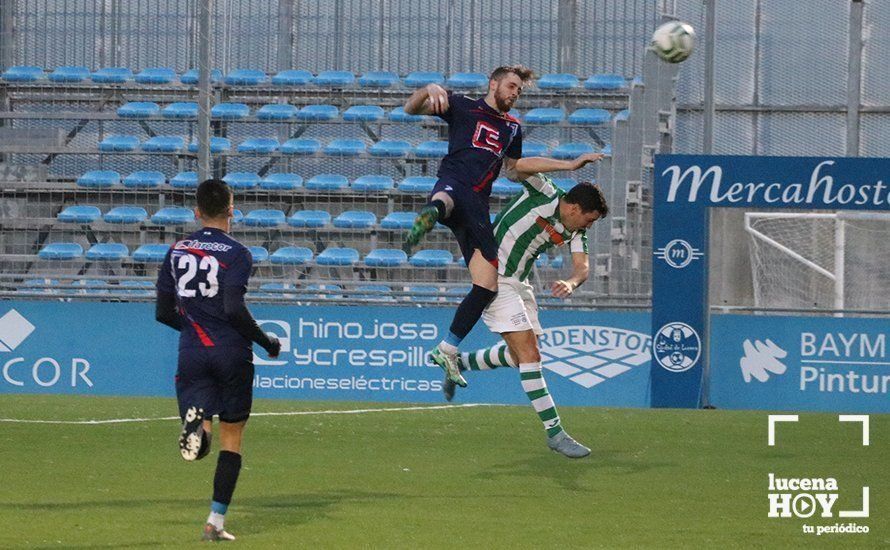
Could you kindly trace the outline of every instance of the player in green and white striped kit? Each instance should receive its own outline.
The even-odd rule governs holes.
[[[461,355],[461,370],[485,370],[502,366],[518,367],[523,388],[544,426],[550,449],[572,458],[586,457],[591,451],[573,439],[565,432],[543,377],[537,338],[543,332],[539,322],[533,289],[528,279],[537,257],[550,248],[568,245],[572,256],[573,274],[567,279],[554,282],[551,289],[553,297],[566,298],[588,278],[589,268],[586,230],[597,220],[608,215],[608,207],[600,189],[591,183],[582,182],[566,193],[541,172],[560,170],[574,170],[603,157],[599,154],[587,154],[569,162],[539,157],[524,158],[517,161],[516,167],[524,188],[502,211],[495,220],[494,230],[499,252],[498,295],[483,312],[483,319],[492,332],[499,333],[506,344]],[[444,393],[449,402],[453,397],[457,386],[445,378]]]

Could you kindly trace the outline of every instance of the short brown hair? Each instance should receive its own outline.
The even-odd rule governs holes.
[[[586,213],[595,211],[599,211],[601,219],[607,217],[609,212],[609,208],[605,198],[599,186],[589,182],[585,181],[574,186],[564,197],[568,203],[576,204],[580,206],[582,212]]]
[[[490,75],[490,80],[498,81],[499,80],[506,75],[512,73],[516,75],[527,85],[535,76],[534,71],[522,65],[504,65],[496,68]]]

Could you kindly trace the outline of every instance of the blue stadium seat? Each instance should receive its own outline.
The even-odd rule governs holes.
[[[57,68],[47,76],[49,80],[55,82],[73,83],[82,82],[88,78],[90,74],[89,70],[85,67],[81,66],[62,66]]]
[[[250,172],[232,172],[225,175],[222,179],[230,186],[234,189],[251,189],[259,185],[260,177],[258,174]]]
[[[327,71],[322,71],[313,79],[313,83],[317,86],[342,87],[349,86],[355,82],[355,76],[352,72],[336,70],[329,70]]]
[[[625,110],[620,111],[615,115],[614,120],[619,121],[624,121],[628,120],[630,113],[631,112],[627,109],[623,109]]]
[[[292,190],[302,187],[303,181],[302,177],[296,174],[286,173],[274,173],[266,176],[260,183],[260,188],[264,189],[287,190]]]
[[[22,286],[16,291],[21,292],[49,294],[54,294],[58,291],[52,287],[62,284],[58,279],[41,278],[43,279],[30,279],[23,281]]]
[[[170,248],[170,245],[166,244],[145,244],[138,247],[133,253],[132,257],[134,262],[145,263],[159,263],[163,261],[167,252]]]
[[[153,102],[130,102],[118,108],[117,113],[119,117],[126,118],[146,118],[157,115],[160,111],[159,106]]]
[[[612,154],[612,149],[611,144],[606,144],[602,149],[600,152],[604,155],[607,156],[611,156]]]
[[[255,293],[254,296],[265,298],[291,299],[296,297],[296,294],[284,292],[280,291],[290,291],[297,290],[297,286],[292,283],[278,282],[262,283],[259,288],[259,290],[264,292]]]
[[[100,83],[124,83],[133,78],[133,74],[131,69],[124,67],[109,67],[107,68],[102,68],[92,73],[90,77],[93,82]]]
[[[388,116],[390,121],[397,122],[420,122],[424,120],[425,116],[423,115],[415,115],[409,114],[405,112],[403,107],[399,106],[401,107],[397,107],[390,112]]]
[[[145,141],[142,145],[142,149],[145,151],[174,153],[183,151],[186,147],[184,138],[180,136],[154,136]]]
[[[168,84],[173,82],[176,78],[176,73],[173,69],[160,67],[161,68],[146,68],[141,71],[135,76],[135,80],[137,83],[150,84]]]
[[[367,254],[364,261],[367,266],[376,267],[396,267],[406,264],[408,260],[407,255],[403,250],[397,249],[375,249]]]
[[[126,245],[119,243],[99,243],[92,246],[86,253],[86,259],[94,261],[119,261],[129,256],[129,251]]]
[[[71,223],[82,223],[84,224],[93,222],[99,219],[101,212],[98,207],[87,205],[73,205],[67,207],[58,214],[57,218],[60,222]]]
[[[230,151],[232,146],[231,141],[227,138],[213,136],[210,139],[210,153],[220,153]],[[195,153],[198,152],[198,143],[196,139],[190,143],[188,148],[189,152]]]
[[[588,143],[578,142],[560,144],[551,151],[551,156],[556,159],[571,160],[583,154],[595,152],[594,146]]]
[[[80,258],[83,254],[83,249],[80,244],[68,242],[61,242],[57,243],[51,243],[44,246],[38,253],[38,258],[46,260],[70,260]]]
[[[238,225],[236,224],[240,224],[243,220],[244,216],[240,209],[233,209],[232,223]]]
[[[119,224],[130,224],[143,222],[147,217],[147,212],[142,206],[117,206],[108,211],[103,218],[106,223]]]
[[[538,268],[544,268],[548,266],[549,260],[549,256],[545,253],[541,253],[535,261],[535,266]]]
[[[406,76],[404,80],[405,86],[413,88],[419,88],[431,83],[435,83],[441,85],[445,83],[445,79],[442,73],[426,71],[413,71]]]
[[[461,286],[457,287],[448,288],[445,292],[446,300],[462,300],[470,291],[472,287],[470,286]]]
[[[105,295],[109,293],[108,284],[106,281],[99,279],[81,279],[72,282],[72,286],[78,287],[80,288],[70,288],[62,290],[62,294],[71,295]]]
[[[329,156],[352,157],[358,156],[365,152],[366,146],[362,140],[356,139],[333,139],[324,149],[324,153]]]
[[[151,218],[151,223],[158,225],[183,225],[191,223],[195,221],[193,210],[183,207],[173,206],[171,207],[165,207],[156,212]]]
[[[556,124],[563,121],[565,118],[565,112],[559,108],[536,108],[527,112],[524,118],[524,123],[535,124]]]
[[[269,253],[267,249],[261,246],[249,246],[248,249],[251,254],[254,263],[261,263],[267,261],[269,257]]]
[[[306,138],[293,138],[286,141],[280,148],[281,153],[285,154],[300,155],[315,155],[321,148],[321,144],[318,140]]]
[[[336,119],[339,115],[339,111],[335,105],[306,105],[297,112],[296,117],[297,120],[306,121],[326,121]]]
[[[314,284],[306,285],[306,291],[320,291],[320,293],[313,296],[324,299],[335,298],[342,298],[342,295],[335,293],[344,290],[339,285],[333,284],[319,284]]]
[[[546,143],[531,141],[523,141],[522,146],[522,157],[545,156],[549,148]]]
[[[199,82],[199,69],[189,69],[180,76],[181,83],[189,85],[197,85]],[[211,69],[210,74],[210,79],[211,83],[218,83],[222,78],[222,72],[218,69]]]
[[[378,175],[363,175],[354,180],[351,187],[354,191],[367,192],[384,192],[393,189],[394,185],[394,179],[388,176]]]
[[[108,188],[120,184],[121,180],[121,176],[118,172],[109,170],[93,170],[81,175],[77,180],[77,185],[82,187],[101,188]]]
[[[564,191],[568,191],[569,190],[578,184],[578,182],[575,178],[567,177],[562,177],[560,178],[552,178],[553,183],[558,187]]]
[[[135,297],[150,297],[155,295],[155,285],[152,281],[140,280],[125,280],[120,282],[119,286],[121,287],[119,291],[122,294]]]
[[[560,90],[576,88],[580,85],[577,77],[571,74],[557,73],[543,75],[537,82],[537,86],[542,89],[555,89]]]
[[[365,229],[373,227],[377,222],[376,215],[368,211],[344,211],[333,220],[333,225],[338,228]]]
[[[170,179],[170,184],[172,188],[188,189],[197,188],[198,184],[198,176],[196,172],[192,171],[185,171],[177,174],[177,175]]]
[[[236,69],[229,72],[224,79],[224,83],[228,85],[238,85],[253,86],[267,83],[270,79],[263,71],[247,69]]]
[[[347,109],[343,114],[343,119],[347,121],[359,121],[370,122],[382,120],[385,114],[382,107],[374,105],[356,105]]]
[[[408,141],[394,140],[384,140],[373,144],[369,150],[370,155],[375,157],[390,158],[398,158],[405,157],[411,150],[411,145]]]
[[[154,188],[164,184],[167,181],[165,175],[159,171],[135,171],[124,178],[123,183],[124,187],[133,188]]]
[[[505,177],[499,177],[494,182],[492,186],[492,194],[502,196],[510,196],[522,191],[523,187],[521,183],[514,182]]]
[[[319,174],[309,179],[306,183],[306,190],[327,191],[333,191],[345,189],[348,187],[348,180],[345,176],[336,174]]]
[[[311,72],[304,70],[282,70],[272,77],[272,84],[278,86],[302,86],[308,84],[312,81],[313,77]]]
[[[11,66],[2,73],[2,79],[11,82],[31,82],[44,79],[45,77],[43,69],[41,67],[33,66]]]
[[[418,214],[414,212],[391,212],[381,220],[381,227],[385,229],[410,229],[413,225],[414,221]]]
[[[270,257],[271,263],[277,265],[303,265],[312,260],[313,256],[312,250],[306,247],[288,246],[277,249]]]
[[[438,249],[426,249],[417,251],[410,259],[409,263],[416,267],[442,267],[447,266],[453,263],[453,257],[450,251]]]
[[[279,146],[277,139],[271,138],[263,138],[255,137],[244,140],[237,148],[238,152],[253,154],[269,154],[275,152]]]
[[[198,105],[194,102],[176,102],[170,104],[161,111],[162,116],[166,118],[181,119],[196,119],[198,114]]]
[[[395,301],[394,297],[389,294],[393,291],[389,286],[373,284],[366,284],[362,285],[358,285],[355,289],[356,293],[351,296],[356,299],[362,299],[381,300],[389,302]]]
[[[297,112],[297,108],[295,106],[287,104],[266,104],[257,111],[256,115],[259,120],[290,120],[294,118]]]
[[[554,269],[560,269],[563,267],[564,263],[564,256],[560,255],[558,256],[554,256],[550,263],[550,267]]]
[[[359,254],[357,250],[353,248],[329,247],[316,257],[316,262],[318,265],[333,266],[346,266],[353,265],[359,261]]]
[[[115,151],[128,152],[135,151],[139,146],[140,141],[138,137],[133,135],[113,135],[105,137],[99,144],[97,148],[101,151],[108,152]]]
[[[600,125],[608,123],[611,119],[610,113],[604,109],[582,108],[583,109],[578,109],[569,115],[568,120],[571,124],[588,125]]]
[[[411,294],[404,299],[414,302],[427,303],[439,301],[440,288],[432,285],[411,285],[403,289]]]
[[[250,115],[250,109],[245,103],[230,103],[224,102],[213,106],[211,109],[211,117],[215,119],[228,120],[236,120],[246,118]]]
[[[619,90],[627,87],[627,81],[623,76],[615,74],[597,74],[589,77],[584,83],[585,89],[600,90]]]
[[[363,74],[358,80],[359,87],[375,87],[384,88],[392,86],[399,82],[399,77],[394,72],[382,71],[370,71]]]
[[[448,141],[427,141],[419,144],[413,150],[415,156],[421,158],[440,158],[445,156],[448,151]]]
[[[329,224],[331,220],[331,216],[328,212],[319,210],[304,210],[295,212],[287,220],[288,225],[295,227],[310,228],[320,228]]]
[[[455,73],[450,76],[446,82],[447,87],[457,89],[470,89],[479,88],[486,85],[490,79],[486,75],[479,73]]]
[[[286,219],[284,212],[273,209],[258,209],[250,212],[244,216],[243,221],[244,225],[254,227],[275,227],[284,224]]]
[[[427,194],[431,192],[437,180],[436,178],[427,176],[410,176],[401,181],[398,186],[399,190],[404,192],[411,193]]]

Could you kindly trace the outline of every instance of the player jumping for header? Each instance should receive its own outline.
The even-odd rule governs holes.
[[[473,287],[457,308],[448,336],[432,351],[431,357],[446,373],[448,380],[461,386],[467,386],[458,366],[458,346],[480,318],[484,309],[496,296],[498,287],[497,274],[498,255],[489,212],[489,200],[492,183],[504,166],[508,177],[515,179],[515,166],[522,152],[522,133],[519,121],[508,113],[534,74],[522,65],[497,67],[490,76],[488,94],[483,98],[476,100],[450,93],[437,84],[431,84],[414,92],[403,107],[407,114],[435,114],[448,123],[449,141],[448,153],[442,160],[428,204],[422,209],[406,239],[407,251],[439,222],[452,230],[471,275]]]

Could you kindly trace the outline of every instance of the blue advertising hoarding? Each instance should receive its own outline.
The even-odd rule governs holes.
[[[741,207],[811,209],[890,210],[890,188],[883,180],[890,180],[890,159],[858,158],[723,156],[680,155],[657,155],[655,164],[653,231],[653,289],[652,316],[653,354],[651,369],[651,404],[655,407],[696,407],[701,405],[704,364],[707,360],[708,320],[707,278],[708,274],[707,242],[708,210],[712,207]]]
[[[425,352],[439,342],[454,313],[452,308],[417,308],[399,307],[333,307],[258,305],[251,308],[264,330],[278,334],[284,346],[280,358],[271,361],[257,347],[255,397],[322,400],[442,402],[442,371],[426,363]],[[154,321],[154,304],[32,301],[7,301],[0,308],[0,392],[118,395],[172,396],[177,356],[178,333]],[[637,313],[543,310],[540,317],[546,331],[540,340],[546,380],[559,405],[648,406],[648,370],[651,348],[648,313]],[[527,404],[516,369],[503,368],[492,371],[469,372],[469,387],[458,392],[456,402]],[[467,351],[493,345],[499,340],[480,323],[461,347]]]
[[[710,376],[711,402],[719,408],[785,410],[805,410],[868,413],[890,413],[890,357],[887,346],[890,329],[887,319],[784,316],[714,315],[711,320],[711,367]]]

